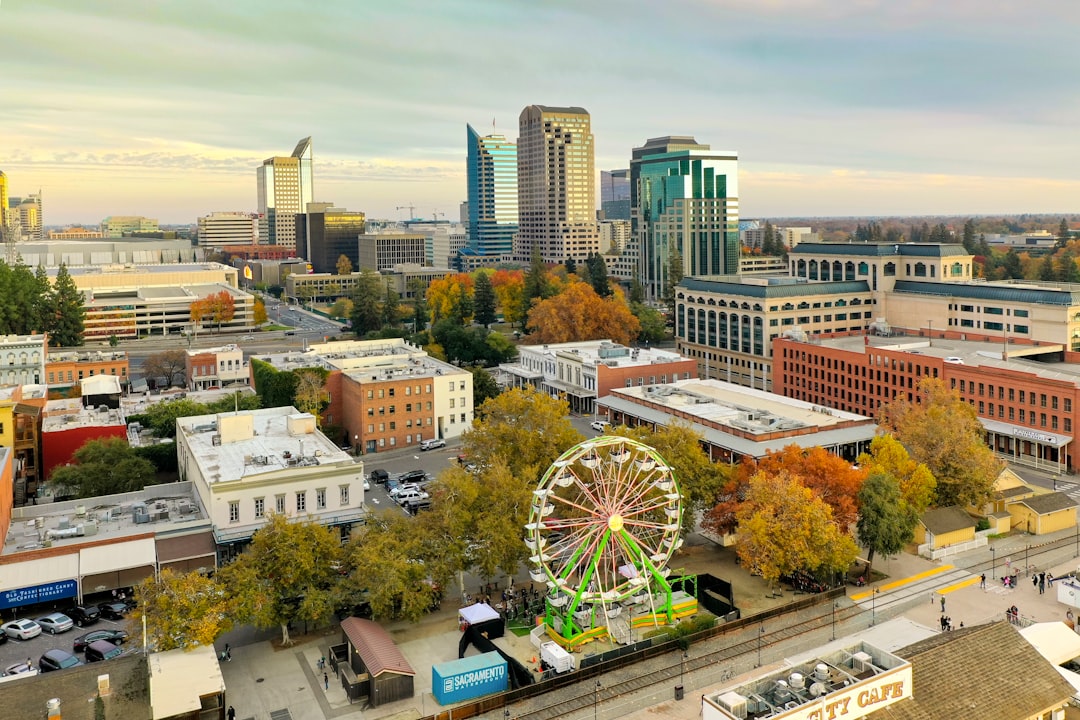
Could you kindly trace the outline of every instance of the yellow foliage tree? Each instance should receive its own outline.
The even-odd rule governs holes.
[[[920,516],[930,505],[933,499],[937,481],[927,466],[912,459],[906,448],[892,434],[882,434],[873,439],[868,453],[863,453],[858,459],[859,464],[870,474],[881,474],[895,479],[898,485],[902,501]]]
[[[531,330],[530,341],[537,343],[561,343],[609,338],[618,343],[627,345],[633,342],[640,330],[640,323],[620,298],[601,299],[589,284],[582,282],[572,282],[562,293],[535,304],[528,314],[527,327]]]
[[[457,273],[433,280],[429,286],[426,298],[432,324],[444,319],[460,319],[467,323],[471,318],[471,300],[473,296],[473,278],[467,274]],[[463,302],[469,306],[469,310],[463,309]]]
[[[799,570],[830,575],[847,570],[858,554],[858,548],[853,539],[839,528],[833,519],[831,508],[811,490],[802,485],[797,476],[783,471],[776,474],[761,472],[750,479],[746,499],[738,513],[738,537],[737,554],[743,566],[752,573],[760,575],[773,586],[781,577]]]
[[[217,637],[231,629],[233,604],[226,587],[217,580],[195,572],[178,575],[166,567],[156,576],[149,576],[133,588],[137,607],[132,619],[137,624],[145,618],[147,639],[151,648],[160,652],[179,648],[190,649],[195,647],[212,645]]]
[[[919,402],[909,402],[902,393],[892,402],[883,407],[879,421],[883,427],[889,429],[906,448],[915,461],[926,465],[936,480],[935,504],[939,506],[960,505],[982,506],[991,497],[994,483],[1003,466],[983,440],[984,430],[973,407],[962,400],[956,390],[949,390],[941,379],[924,378],[918,386]]]
[[[266,323],[268,318],[264,302],[261,298],[256,297],[253,306],[253,324],[257,326]]]
[[[505,321],[512,324],[517,324],[523,319],[522,312],[522,300],[524,288],[524,272],[520,270],[508,270],[502,269],[494,272],[491,277],[493,288],[496,296],[497,306],[503,314]]]

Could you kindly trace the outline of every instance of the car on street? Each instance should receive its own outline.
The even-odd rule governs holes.
[[[389,473],[384,469],[372,469],[369,474],[369,479],[378,484],[385,483],[389,478]]]
[[[404,484],[415,482],[420,482],[426,480],[427,476],[424,470],[418,469],[407,471],[399,475],[396,479],[399,483]]]
[[[430,496],[428,493],[418,489],[410,489],[402,492],[395,498],[399,505],[404,506],[411,501],[418,501],[428,500]]]
[[[103,640],[111,643],[115,645],[121,645],[126,642],[128,638],[128,634],[125,630],[119,629],[104,629],[92,631],[76,637],[72,647],[74,652],[83,652],[87,646],[94,642]]]
[[[41,635],[42,627],[32,620],[26,619],[17,619],[3,624],[0,628],[7,637],[26,641],[39,635]]]
[[[122,620],[126,615],[129,609],[128,605],[122,601],[101,603],[97,606],[101,618],[112,620]]]
[[[593,420],[590,425],[592,429],[598,432],[604,432],[610,426],[609,422],[601,420]]]
[[[41,672],[47,672],[61,670],[85,664],[72,654],[60,649],[52,649],[47,651],[40,657],[38,665]]]
[[[72,606],[61,611],[72,619],[77,626],[81,627],[88,625],[94,624],[99,621],[100,612],[96,607],[90,606]]]
[[[24,662],[20,662],[7,666],[3,673],[3,677],[8,677],[17,675],[32,674],[37,674],[36,668],[31,664]]]
[[[123,650],[115,645],[105,640],[98,640],[88,645],[85,650],[85,654],[84,658],[86,663],[99,662],[116,658],[123,654]]]
[[[53,613],[36,619],[36,623],[40,626],[42,630],[51,634],[55,634],[68,631],[72,629],[74,625],[72,619],[61,613]]]
[[[246,335],[241,338],[241,340],[246,341],[251,341],[255,339],[253,335]]]
[[[389,490],[389,494],[391,498],[398,498],[402,493],[414,490],[420,490],[419,484],[415,483],[405,483],[403,484],[397,485]]]
[[[446,444],[445,440],[440,438],[423,440],[420,445],[420,450],[425,451],[440,448],[444,448]]]

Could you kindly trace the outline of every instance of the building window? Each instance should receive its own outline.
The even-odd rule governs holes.
[[[275,497],[275,511],[279,514],[285,514],[285,494],[277,494]]]
[[[350,499],[350,490],[348,485],[339,485],[340,505],[345,506],[349,505]]]
[[[265,499],[261,497],[254,499],[254,506],[255,512],[254,514],[256,518],[260,518],[264,517],[265,513]]]
[[[240,512],[239,507],[239,501],[229,501],[229,523],[235,523],[239,522],[239,516]]]
[[[316,503],[317,509],[321,510],[326,509],[326,488],[318,488],[316,491]]]
[[[297,491],[296,494],[296,508],[297,512],[306,512],[306,491]]]
[[[449,402],[449,406],[451,409],[455,408],[455,400],[454,398],[450,398]]]

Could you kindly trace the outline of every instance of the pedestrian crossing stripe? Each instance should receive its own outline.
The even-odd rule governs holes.
[[[951,570],[955,569],[954,565],[949,564],[940,566],[881,586],[876,589],[878,593],[888,591]],[[851,601],[858,602],[869,597],[874,593],[874,589],[866,592],[856,594],[851,596]]]
[[[938,593],[942,595],[950,593],[981,582],[981,578],[977,576],[971,577],[960,582],[937,590]]]

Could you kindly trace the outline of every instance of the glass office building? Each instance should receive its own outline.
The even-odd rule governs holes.
[[[307,137],[299,142],[291,156],[268,158],[257,170],[257,187],[259,219],[259,243],[292,247],[296,246],[295,217],[305,212],[308,203],[313,202],[313,152],[311,138]]]
[[[518,231],[518,188],[517,145],[498,134],[481,136],[471,125],[467,125],[468,240],[466,249],[478,256],[509,256],[512,251],[513,236]]]
[[[738,161],[736,152],[711,151],[709,145],[699,144],[691,137],[668,136],[648,140],[645,145],[633,150],[630,172],[631,212],[631,233],[639,254],[638,272],[648,300],[658,301],[663,298],[668,284],[670,257],[677,252],[681,258],[684,277],[738,274],[740,249],[738,227]]]

